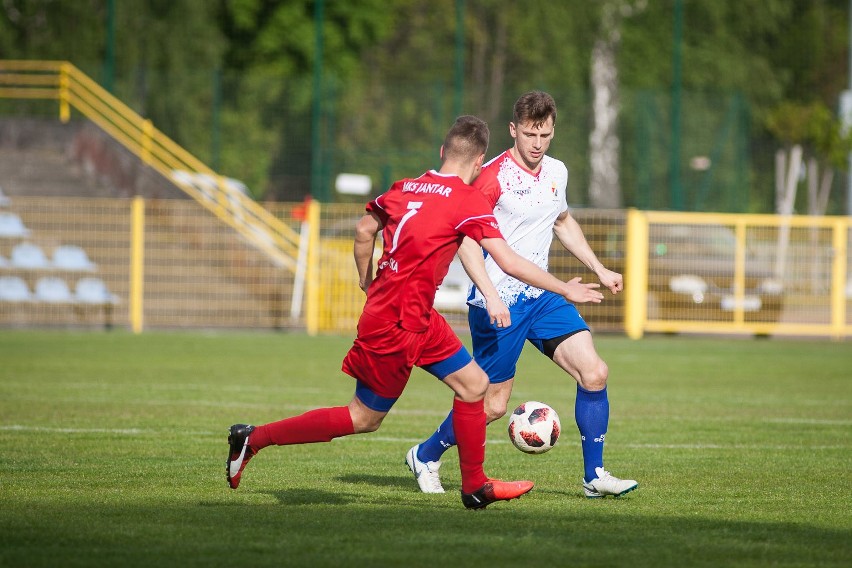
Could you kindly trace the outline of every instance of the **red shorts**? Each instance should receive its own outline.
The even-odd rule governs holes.
[[[463,349],[463,345],[444,318],[433,308],[428,329],[423,332],[413,332],[400,328],[397,323],[374,317],[364,312],[359,319],[356,341],[343,360],[342,370],[360,381],[375,394],[385,398],[396,399],[402,394],[414,366],[422,367],[448,359]]]

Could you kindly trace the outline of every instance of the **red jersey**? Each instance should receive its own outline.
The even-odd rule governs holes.
[[[366,210],[377,215],[382,223],[383,251],[374,280],[368,290],[364,312],[378,318],[397,322],[404,329],[420,333],[428,328],[436,291],[443,279],[465,235],[478,242],[485,238],[502,238],[492,207],[481,192],[464,183],[458,176],[442,174],[432,170],[415,179],[404,179],[396,182],[388,191],[369,203]]]

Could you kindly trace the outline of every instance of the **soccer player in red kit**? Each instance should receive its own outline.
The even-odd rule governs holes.
[[[262,426],[236,424],[230,427],[227,477],[231,488],[238,488],[243,470],[250,459],[266,446],[326,442],[341,436],[375,431],[403,391],[415,365],[429,371],[454,391],[453,424],[457,441],[462,482],[462,500],[465,507],[478,510],[496,501],[517,498],[533,489],[532,481],[504,482],[487,477],[484,471],[486,417],[483,402],[489,381],[442,316],[433,309],[434,295],[465,235],[479,243],[506,273],[537,287],[550,290],[576,302],[600,302],[602,295],[593,283],[580,283],[579,278],[564,283],[512,251],[502,237],[491,207],[481,192],[468,185],[480,172],[489,140],[488,125],[474,116],[459,117],[446,136],[441,151],[442,164],[439,171],[428,171],[418,178],[398,181],[385,193],[370,202],[356,228],[354,254],[362,289],[367,293],[367,301],[358,324],[357,338],[344,360],[342,370],[356,379],[355,395],[348,406],[322,408]],[[375,240],[381,230],[383,239],[383,252],[374,278],[372,265]]]

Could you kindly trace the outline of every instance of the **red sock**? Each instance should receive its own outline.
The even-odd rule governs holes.
[[[271,445],[286,445],[323,442],[328,442],[335,438],[353,434],[354,428],[348,407],[331,407],[312,410],[300,415],[264,425],[257,426],[250,436],[250,447],[256,451]]]
[[[484,409],[484,400],[472,403],[464,402],[458,399],[454,399],[453,410],[453,426],[458,448],[462,482],[462,492],[467,493],[472,493],[484,485],[489,480],[484,472],[483,465],[485,457],[486,425],[486,415]]]

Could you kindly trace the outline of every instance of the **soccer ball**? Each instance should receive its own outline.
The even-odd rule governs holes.
[[[561,427],[557,413],[549,405],[535,401],[529,401],[522,404],[515,409],[510,418],[508,428],[509,439],[517,449],[525,453],[536,454],[547,452],[554,446],[558,439]]]

